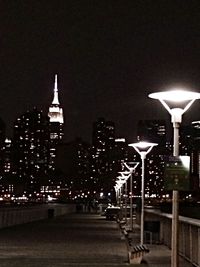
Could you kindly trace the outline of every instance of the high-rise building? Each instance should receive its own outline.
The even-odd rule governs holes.
[[[57,141],[62,140],[63,136],[63,127],[64,121],[63,110],[60,106],[59,98],[58,95],[57,76],[58,75],[55,75],[54,90],[53,100],[51,105],[50,105],[48,114],[49,118],[50,126],[50,138],[51,140],[55,140]]]
[[[33,111],[29,111],[18,117],[14,124],[13,145],[13,172],[15,173],[19,183],[23,183],[30,191],[32,190],[34,191],[40,181],[39,181],[45,173],[47,173],[49,166],[49,131],[48,126],[49,122],[47,117],[42,114],[42,111],[38,111],[35,107]]]
[[[110,175],[113,170],[112,164],[113,164],[112,156],[112,152],[115,146],[115,126],[113,122],[109,121],[107,121],[103,118],[99,118],[96,122],[93,123],[92,144],[92,146],[90,150],[91,156],[91,177],[93,177],[94,182],[96,185],[98,190],[99,189],[108,188],[110,187],[110,183],[112,180],[111,175]]]
[[[166,192],[164,188],[164,175],[165,159],[164,155],[152,151],[148,156],[146,160],[146,164],[145,168],[146,173],[145,182],[145,196],[150,199],[158,201],[166,194]]]
[[[113,122],[109,121],[105,121],[105,119],[104,118],[100,118],[95,122],[93,124],[93,138],[92,142],[95,147],[99,149],[98,150],[99,152],[103,151],[102,152],[108,149],[112,149],[114,147],[115,141],[115,126]]]
[[[169,148],[167,148],[166,131],[166,122],[163,120],[140,120],[138,123],[137,135],[139,141],[146,141],[155,143],[159,144],[152,151],[148,156],[146,160],[146,164],[145,169],[146,167],[145,188],[145,197],[159,200],[165,194],[164,189],[164,155],[169,154]]]
[[[191,152],[191,174],[192,180],[193,186],[192,184],[192,189],[196,191],[198,195],[198,200],[199,200],[200,182],[200,121],[196,121],[191,124],[192,132],[192,138],[191,138],[193,141]]]
[[[6,173],[10,173],[12,168],[11,169],[12,165],[12,143],[11,139],[6,138],[5,140],[4,151],[4,172]]]
[[[64,121],[63,110],[60,106],[59,98],[58,94],[58,90],[57,75],[55,75],[54,90],[53,100],[51,105],[50,105],[48,114],[49,120],[50,140],[50,165],[53,170],[55,169],[55,164],[56,150],[56,145],[62,141],[64,133],[63,126],[64,128]]]
[[[161,146],[165,147],[166,143],[166,122],[163,120],[140,120],[138,123],[137,132],[138,140],[144,141],[143,140],[151,142],[158,143],[161,148]]]
[[[57,176],[58,178],[56,179],[60,186],[62,192],[65,192],[65,197],[73,199],[79,196],[84,196],[88,195],[92,196],[94,193],[95,184],[93,179],[94,179],[93,175],[90,175],[90,160],[89,162],[90,155],[89,151],[90,145],[82,140],[81,138],[77,138],[73,141],[68,143],[61,143],[57,145],[57,150],[55,164]]]
[[[5,136],[6,126],[3,120],[1,118],[0,121],[0,172],[1,174],[4,170],[4,152]]]
[[[191,152],[193,148],[194,142],[194,127],[191,126],[193,125],[181,125],[180,129],[179,138],[179,154],[182,155],[186,155],[190,156]]]

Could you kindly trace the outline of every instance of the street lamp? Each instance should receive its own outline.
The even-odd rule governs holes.
[[[200,93],[193,92],[177,89],[176,90],[154,93],[150,94],[149,97],[155,99],[159,100],[171,115],[171,121],[173,124],[174,133],[173,150],[173,156],[179,156],[179,128],[182,121],[182,116],[191,106],[196,99],[200,99]],[[178,218],[179,208],[178,201],[179,197],[178,190],[173,190],[173,194],[172,223],[172,236],[171,245],[172,249],[171,264],[172,267],[178,267]]]
[[[145,195],[144,188],[144,177],[145,169],[144,171],[145,161],[146,155],[151,151],[153,147],[157,145],[156,143],[143,142],[139,142],[137,143],[129,144],[129,146],[133,147],[140,155],[142,162],[142,172],[141,189],[141,235],[140,239],[141,245],[143,245],[144,237],[144,193]]]
[[[128,169],[128,171],[130,174],[130,230],[133,231],[133,189],[132,191],[133,184],[133,180],[132,182],[133,178],[133,173],[138,165],[140,163],[138,162],[131,162],[128,164],[124,162],[123,161],[124,166]]]
[[[117,204],[119,204],[119,194],[120,186],[117,184],[116,183],[114,187],[115,191],[116,199]]]
[[[122,186],[124,182],[125,181],[121,179],[117,179],[116,182],[116,187],[118,190],[118,202],[120,209],[121,207],[121,198],[122,190]]]
[[[122,179],[125,179],[125,221],[127,224],[127,181],[130,175],[130,172],[118,172],[122,175],[118,177]]]

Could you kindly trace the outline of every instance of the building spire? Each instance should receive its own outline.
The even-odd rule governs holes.
[[[57,90],[58,90],[57,85],[57,74],[55,74],[55,78],[54,87],[54,91]]]
[[[55,74],[54,90],[54,96],[52,104],[55,105],[59,105],[60,104],[58,98],[58,94],[57,79],[57,74]]]
[[[60,106],[60,104],[58,99],[58,95],[57,78],[57,74],[55,75],[54,90],[54,95],[52,103],[50,107],[49,108],[48,117],[49,115],[50,121],[51,122],[58,122],[62,124],[64,123],[63,110]]]

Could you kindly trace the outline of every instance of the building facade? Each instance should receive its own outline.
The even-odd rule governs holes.
[[[16,179],[16,183],[24,185],[24,190],[32,192],[38,191],[39,184],[41,183],[41,180],[48,171],[49,167],[49,127],[48,129],[49,122],[47,117],[40,110],[39,112],[35,107],[32,111],[28,111],[17,118],[14,124],[13,141],[13,174],[15,174]]]
[[[147,157],[145,167],[145,197],[151,201],[160,201],[166,193],[164,186],[164,176],[165,160],[165,156],[169,154],[170,152],[168,148],[166,136],[166,122],[163,120],[141,120],[138,122],[137,135],[138,141],[146,141],[156,143],[159,145],[155,147]]]

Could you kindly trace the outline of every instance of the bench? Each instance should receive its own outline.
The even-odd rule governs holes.
[[[128,238],[128,233],[125,228],[124,230],[123,228],[122,232],[124,235],[124,236]]]
[[[142,257],[147,253],[149,253],[149,249],[144,245],[137,245],[135,246],[130,248],[129,253],[129,260],[130,264],[140,264],[142,260]]]
[[[121,228],[125,227],[126,223],[127,222],[123,220],[119,220],[118,222],[120,227]]]
[[[122,240],[126,240],[128,247],[129,249],[132,245],[133,239],[130,235],[130,232],[124,227],[123,227],[121,232],[123,236],[122,235]]]
[[[125,240],[128,239],[128,232],[124,229],[126,228],[122,228],[121,231],[122,235],[121,236],[121,240]]]

